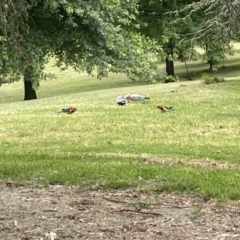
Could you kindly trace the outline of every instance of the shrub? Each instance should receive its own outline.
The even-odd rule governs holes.
[[[163,76],[163,82],[165,83],[176,82],[180,81],[180,78],[177,76],[167,75],[169,76]]]
[[[214,76],[211,74],[204,72],[203,74],[202,72],[201,79],[202,79],[204,84],[210,84],[224,82],[225,80],[224,78],[220,78],[216,76]]]

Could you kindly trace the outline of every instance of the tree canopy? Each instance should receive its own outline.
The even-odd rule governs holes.
[[[34,88],[38,85],[39,79],[47,77],[43,70],[46,63],[50,57],[55,57],[57,61],[57,66],[65,70],[69,65],[80,71],[86,71],[89,73],[96,71],[99,78],[108,74],[108,72],[125,72],[131,80],[138,80],[151,81],[155,74],[146,55],[154,49],[155,45],[149,40],[145,38],[134,30],[139,27],[136,17],[138,13],[138,6],[137,1],[131,0],[63,0],[34,1],[28,0],[26,4],[21,5],[25,0],[14,0],[10,2],[5,1],[0,10],[7,16],[11,8],[17,9],[22,5],[18,13],[19,17],[12,17],[9,21],[19,23],[13,27],[7,24],[1,26],[0,41],[1,53],[0,60],[1,78],[7,79],[7,81],[13,81],[23,76],[25,81],[30,82]],[[1,18],[1,21],[7,23],[8,19]]]
[[[12,82],[20,79],[24,80],[25,88],[30,90],[24,94],[29,95],[26,99],[36,98],[35,89],[38,85],[40,79],[50,77],[44,71],[47,61],[54,56],[56,60],[56,65],[63,70],[71,66],[77,71],[96,72],[98,78],[105,76],[110,72],[124,72],[132,81],[141,80],[149,82],[156,76],[150,60],[156,52],[161,53],[166,62],[166,72],[170,75],[174,75],[174,59],[177,55],[180,59],[191,58],[194,54],[193,47],[195,43],[205,49],[205,61],[210,64],[210,69],[218,62],[224,58],[224,54],[231,40],[239,41],[240,35],[240,0],[213,1],[203,0],[194,1],[190,0],[169,1],[161,0],[10,0],[1,0],[0,5],[0,85],[4,82]]]
[[[240,31],[240,0],[226,0],[224,1],[220,0],[210,1],[206,0],[202,0],[197,2],[193,2],[187,5],[179,11],[176,11],[177,15],[182,12],[186,13],[183,19],[185,21],[194,14],[197,13],[202,15],[201,21],[197,29],[195,29],[194,36],[196,38],[205,37],[207,34],[214,35],[224,41],[227,42],[234,39],[238,41],[240,36],[239,29]]]
[[[225,60],[225,53],[231,53],[231,41],[239,41],[240,33],[239,35],[240,25],[240,0],[228,0],[224,1],[218,0],[214,1],[202,0],[201,1],[195,2],[195,1],[174,12],[177,18],[176,22],[179,24],[181,22],[188,22],[194,20],[196,23],[189,33],[187,35],[197,44],[205,50],[204,59],[205,62],[209,63],[210,67],[208,68],[211,70],[216,70],[218,62]]]
[[[176,17],[169,12],[177,11],[179,12],[185,5],[193,2],[192,0],[170,1],[148,0],[139,0],[139,14],[138,16],[143,23],[140,28],[140,31],[145,35],[151,38],[156,40],[161,48],[159,55],[161,58],[166,60],[166,73],[169,75],[174,75],[174,59],[180,58],[181,59],[190,58],[194,55],[193,51],[193,47],[190,41],[185,41],[191,37],[186,38],[187,34],[191,32],[191,30],[194,26],[195,22],[191,19],[185,22],[183,21],[175,23]],[[182,15],[177,17],[183,17]]]

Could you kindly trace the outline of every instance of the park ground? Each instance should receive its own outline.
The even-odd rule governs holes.
[[[52,82],[42,82],[38,94],[39,100],[22,103],[22,87],[20,82],[2,87],[0,106],[2,131],[3,142],[0,162],[1,170],[0,191],[0,239],[10,240],[115,239],[180,239],[196,239],[223,240],[240,239],[240,205],[238,183],[240,166],[238,158],[239,152],[236,140],[239,140],[238,89],[238,79],[217,85],[205,86],[198,81],[175,83],[167,85],[137,85],[126,80],[116,81],[119,75],[98,81],[89,79],[88,85],[82,81],[78,82],[79,74],[59,73],[60,79]],[[135,90],[150,91],[153,98],[158,99],[159,93],[164,101],[169,101],[169,96],[173,96],[171,102],[178,107],[175,115],[156,115],[161,120],[158,126],[166,128],[166,133],[161,133],[165,140],[169,156],[163,155],[161,148],[155,150],[155,155],[140,155],[144,144],[135,149],[121,144],[125,138],[115,142],[119,128],[111,123],[118,120],[119,108],[114,104],[115,93],[106,87],[121,91]],[[155,125],[155,103],[143,105],[130,104],[124,111],[132,113],[141,118],[149,113],[148,120]],[[107,152],[109,141],[96,142],[94,137],[103,130],[91,126],[99,126],[103,117],[107,126],[111,126],[113,141],[111,152]],[[229,78],[239,78],[239,58],[233,57],[220,72],[221,76]],[[74,116],[57,115],[58,106],[71,102],[80,101],[84,111],[79,109]],[[171,147],[175,140],[175,135],[185,143],[186,156],[190,155],[192,145],[199,151],[194,160],[179,154],[180,150]],[[80,164],[76,141],[82,141],[75,130],[84,132],[89,138],[81,144],[87,161]],[[148,132],[149,128],[147,124],[139,123],[122,125],[126,132],[137,128],[139,124]],[[165,189],[159,188],[157,193],[149,191],[156,182],[164,183],[166,181]],[[79,172],[75,168],[88,170],[86,179],[77,179]],[[195,98],[195,102],[185,111],[183,100]],[[83,183],[90,178],[88,185],[97,181],[102,188],[86,187]],[[150,154],[159,141],[153,138],[148,148]],[[207,67],[193,62],[191,66],[193,76],[199,67]],[[198,185],[207,191],[205,197],[196,193]],[[223,100],[235,106],[235,108],[217,105]],[[90,103],[98,93],[101,105]],[[125,148],[125,155],[114,150],[118,145]],[[184,190],[192,186],[197,186],[192,193],[184,194]],[[184,63],[178,63],[176,69],[184,73]],[[155,170],[167,179],[155,179]],[[56,156],[63,156],[53,163],[52,148]],[[90,135],[90,130],[81,128],[84,124],[92,129],[94,135]],[[70,132],[55,132],[63,126]],[[32,138],[38,140],[38,153],[36,150]],[[221,188],[228,195],[221,200]],[[34,127],[38,121],[43,123],[40,129]],[[170,125],[171,120],[178,131],[174,132]],[[186,112],[194,117],[195,122],[190,121]],[[102,136],[109,140],[109,132],[104,132]],[[114,179],[115,171],[119,170],[119,179]],[[183,125],[186,134],[178,135]],[[134,176],[128,175],[126,169],[131,169]],[[90,154],[87,151],[91,146],[95,152]],[[210,149],[201,147],[206,141]],[[110,114],[109,119],[105,118],[104,111]],[[40,140],[38,139],[43,130],[45,135]],[[126,124],[131,119],[127,113]],[[184,176],[182,182],[175,180]],[[172,153],[180,157],[169,157]],[[211,158],[200,158],[208,154]],[[146,188],[139,184],[144,181]],[[196,136],[189,140],[186,136]],[[66,147],[65,138],[70,143]],[[94,172],[99,161],[98,171]],[[68,78],[69,84],[63,84]],[[65,172],[68,167],[71,174]],[[190,127],[185,122],[193,123]],[[36,156],[33,163],[31,156]],[[74,130],[70,127],[74,122]],[[73,155],[69,155],[69,151],[73,151]],[[218,125],[220,118],[222,125]],[[214,160],[217,155],[220,159]],[[136,111],[136,105],[140,110]],[[113,99],[113,103],[108,100]]]
[[[198,196],[192,197],[175,194],[170,194],[162,193],[158,195],[152,195],[139,189],[94,191],[88,192],[81,192],[81,188],[77,187],[55,186],[50,186],[42,188],[37,188],[30,185],[25,185],[9,183],[1,183],[0,187],[1,191],[0,200],[0,226],[1,230],[0,235],[0,239],[9,240],[30,240],[37,239],[41,240],[74,239],[177,239],[190,239],[188,240],[199,239],[219,240],[226,239],[240,239],[240,213],[239,206],[240,202],[236,201],[232,201],[225,205],[217,204],[214,199],[204,200]]]

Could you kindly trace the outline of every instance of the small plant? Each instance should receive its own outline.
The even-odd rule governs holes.
[[[201,78],[202,79],[204,84],[208,84],[212,83],[213,76],[211,74],[207,73],[203,72],[205,73],[202,73]]]
[[[177,76],[167,75],[169,76],[163,76],[163,82],[166,83],[176,82],[180,81],[180,78]]]
[[[196,219],[202,216],[203,214],[202,210],[202,206],[196,205],[198,206],[195,206],[194,210],[192,212],[191,218],[194,219]]]
[[[141,210],[139,209],[149,209],[150,208],[150,204],[145,202],[139,201],[135,203],[134,205],[137,209]]]
[[[163,80],[163,75],[164,73],[159,69],[156,70],[155,82],[162,82]]]
[[[210,84],[224,82],[225,80],[224,78],[220,78],[216,76],[214,76],[211,74],[205,72],[203,73],[202,73],[201,77],[203,81],[204,84]]]

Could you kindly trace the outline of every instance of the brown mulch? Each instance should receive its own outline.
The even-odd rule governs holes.
[[[124,239],[128,240],[133,239],[172,239],[176,240],[187,239],[202,239],[219,240],[240,239],[240,202],[229,202],[228,204],[222,205],[212,199],[205,201],[198,197],[191,197],[182,195],[162,193],[158,195],[152,195],[140,190],[113,190],[86,192],[81,192],[79,187],[59,186],[51,186],[44,188],[37,187],[32,185],[19,185],[1,182],[0,185],[0,239],[7,240],[46,240],[79,239]]]

